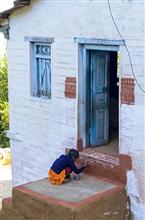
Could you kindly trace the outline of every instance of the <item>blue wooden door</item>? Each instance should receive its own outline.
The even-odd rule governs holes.
[[[88,109],[87,111],[89,115],[88,118],[88,124],[89,130],[88,128],[89,135],[88,133],[89,141],[89,146],[94,146],[106,144],[108,143],[109,125],[109,113],[108,100],[109,102],[108,86],[109,82],[108,75],[109,52],[100,51],[96,51],[90,50],[92,51],[88,51],[87,55],[88,59],[87,57],[88,73],[87,84],[89,84],[88,87],[88,103],[87,107]]]

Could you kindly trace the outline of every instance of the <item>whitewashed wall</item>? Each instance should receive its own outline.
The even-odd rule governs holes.
[[[14,185],[20,184],[47,176],[47,171],[53,160],[64,151],[66,147],[75,147],[77,140],[77,100],[66,99],[64,96],[64,84],[66,76],[73,76],[78,77],[78,45],[74,43],[74,37],[91,37],[99,39],[120,39],[110,16],[107,0],[101,1],[92,0],[80,1],[76,0],[70,1],[38,1],[34,0],[29,7],[18,11],[11,16],[10,21],[10,39],[8,43],[9,73],[9,91],[10,113],[10,126],[11,146],[13,157],[13,181]],[[133,170],[128,172],[128,181],[127,185],[135,218],[135,220],[145,219],[145,188],[144,184],[145,178],[145,162],[144,164],[145,155],[144,118],[145,114],[144,107],[145,99],[143,94],[135,85],[135,105],[120,105],[120,153],[130,155],[132,159]],[[144,70],[144,5],[143,1],[115,0],[117,1],[110,1],[115,20],[126,42],[131,55],[134,71],[139,82],[143,88],[145,83]],[[54,37],[54,42],[52,45],[52,96],[51,100],[45,100],[38,98],[30,97],[30,58],[29,43],[24,40],[25,36],[50,37]],[[121,67],[120,74],[126,76],[132,76],[132,73],[127,53],[124,47],[121,47],[120,55],[121,57]]]

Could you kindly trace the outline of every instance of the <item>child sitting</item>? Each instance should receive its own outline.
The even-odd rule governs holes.
[[[77,150],[73,149],[71,149],[68,154],[69,155],[61,155],[59,158],[55,160],[50,169],[48,172],[49,179],[51,184],[59,185],[63,184],[66,180],[70,178],[70,175],[72,171],[77,174],[79,174],[84,170],[85,166],[79,169],[76,167],[75,162],[78,160],[79,156],[79,152]]]

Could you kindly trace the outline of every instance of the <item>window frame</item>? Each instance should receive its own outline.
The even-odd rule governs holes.
[[[30,64],[30,93],[31,97],[36,98],[36,99],[39,98],[38,100],[41,99],[51,99],[51,87],[52,69],[52,43],[54,42],[54,38],[42,37],[37,37],[25,36],[24,38],[25,42],[29,42],[30,52],[30,56],[29,60]],[[36,84],[35,80],[36,66],[36,61],[35,52],[36,48],[35,45],[45,45],[50,47],[50,57],[49,56],[48,60],[50,59],[50,92],[49,96],[37,95],[36,94]]]
[[[51,99],[51,68],[52,70],[51,65],[51,44],[38,42],[34,42],[33,47],[33,60],[34,58],[33,66],[34,64],[33,71],[33,75],[34,73],[33,80],[34,85],[33,87],[34,91],[33,92],[33,96],[37,97],[48,98],[46,99]],[[36,81],[38,80],[36,78],[37,74],[41,74],[37,72],[39,71],[37,68],[37,59],[41,58],[39,59],[45,59],[49,61],[50,61],[50,72],[49,77],[50,87],[48,88],[49,92],[49,94],[47,95],[42,95],[41,93],[41,89],[39,89],[40,83],[40,81]],[[46,46],[50,48],[50,55],[39,55],[38,53],[38,56],[36,52],[37,50],[37,46]],[[39,94],[36,94],[37,93]]]

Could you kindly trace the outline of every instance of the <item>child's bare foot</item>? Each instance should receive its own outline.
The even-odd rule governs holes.
[[[69,177],[65,178],[64,184],[67,183],[71,182],[72,181],[71,177],[67,178]]]

